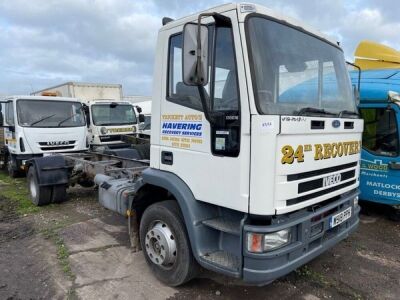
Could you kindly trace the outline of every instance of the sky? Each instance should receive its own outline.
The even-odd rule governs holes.
[[[174,0],[0,0],[0,94],[28,94],[34,91],[69,81],[112,83],[122,83],[124,95],[151,95],[154,56],[158,31],[161,26],[162,17],[179,18],[223,3],[225,1],[203,0],[192,1]],[[396,49],[400,49],[400,22],[398,4],[396,0],[257,0],[252,2],[260,4],[305,22],[340,42],[348,60],[353,61],[353,55],[356,47],[360,41],[365,39],[383,43]]]

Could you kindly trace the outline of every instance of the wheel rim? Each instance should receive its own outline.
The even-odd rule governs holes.
[[[31,179],[29,183],[30,193],[32,198],[35,199],[37,195],[37,191],[36,186],[34,180]]]
[[[168,226],[163,222],[157,221],[152,224],[149,231],[146,234],[145,241],[145,245],[147,254],[150,259],[154,264],[164,267],[168,267],[174,264],[176,260],[177,255],[175,238]]]

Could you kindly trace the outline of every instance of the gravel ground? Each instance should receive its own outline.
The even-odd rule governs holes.
[[[206,271],[197,279],[180,288],[169,288],[159,283],[148,270],[141,253],[132,253],[128,246],[128,239],[126,229],[126,220],[122,217],[104,209],[97,203],[95,190],[74,188],[69,191],[69,201],[61,204],[29,211],[21,211],[19,202],[3,195],[10,185],[24,189],[24,179],[12,182],[0,179],[0,299],[166,299],[325,299],[399,299],[400,291],[400,223],[391,221],[387,217],[388,212],[384,207],[376,205],[363,205],[363,212],[359,229],[349,238],[300,269],[265,287],[245,286],[242,282]]]

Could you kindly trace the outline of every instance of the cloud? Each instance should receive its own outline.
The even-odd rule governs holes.
[[[164,16],[178,18],[222,3],[221,1],[209,0],[190,1],[174,0],[29,0],[0,1],[0,93],[16,94],[29,92],[67,81],[75,81],[122,83],[126,94],[144,94],[148,96],[151,92],[153,65],[157,34]],[[396,48],[400,48],[397,35],[400,29],[400,23],[392,0],[359,0],[351,1],[309,0],[297,1],[255,0],[264,5],[309,24],[332,36],[341,43],[348,59],[352,59],[355,48],[360,40],[369,39],[385,43]]]

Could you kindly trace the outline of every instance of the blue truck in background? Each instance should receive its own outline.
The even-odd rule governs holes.
[[[394,207],[393,214],[394,218],[400,220],[400,144],[399,146],[400,109],[400,69],[376,69],[374,70],[365,70],[361,72],[360,85],[360,96],[359,111],[361,116],[364,120],[364,128],[360,169],[360,199],[388,205]],[[350,76],[354,85],[358,84],[359,71],[351,71]]]

